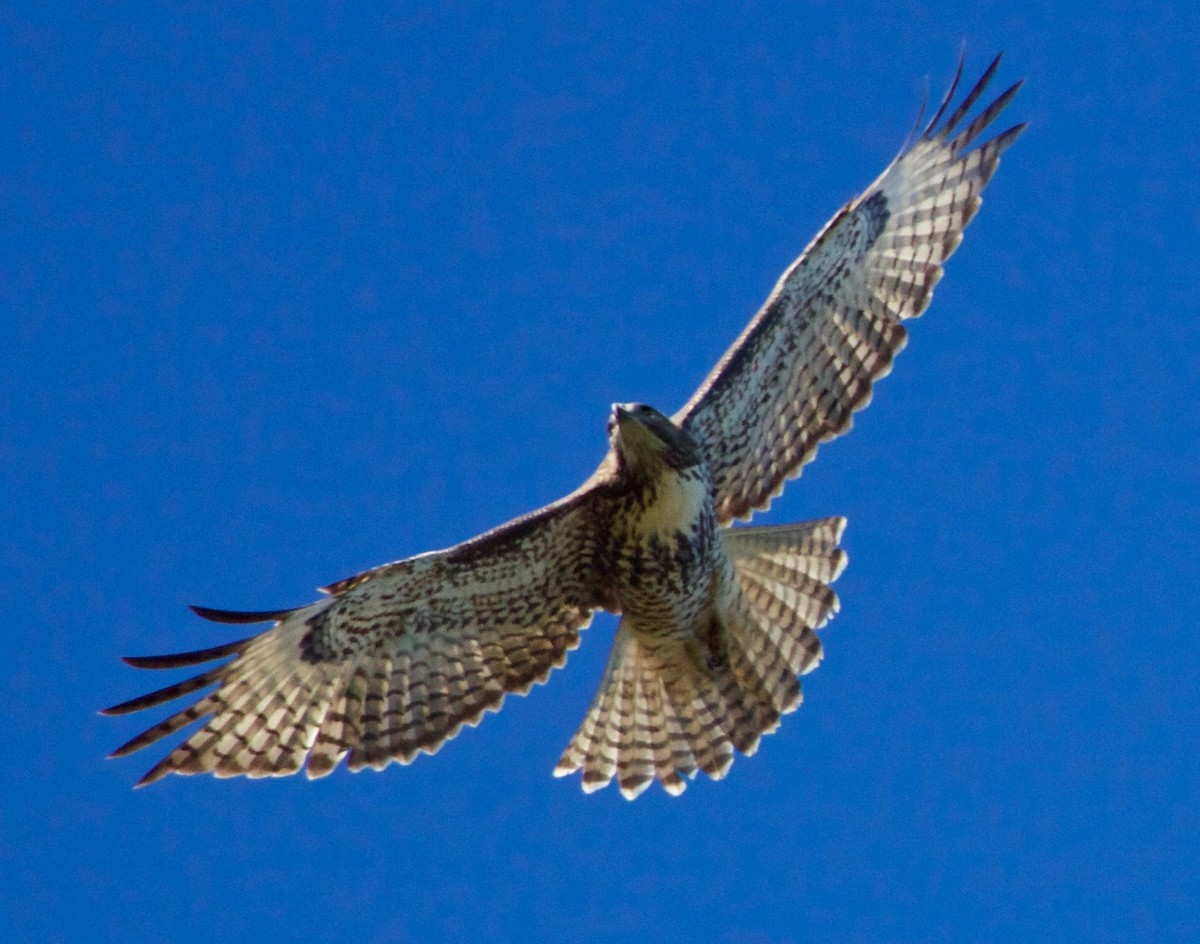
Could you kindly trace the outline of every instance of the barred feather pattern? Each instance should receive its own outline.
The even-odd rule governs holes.
[[[845,518],[832,517],[814,521],[776,526],[734,528],[723,532],[725,546],[734,564],[744,595],[749,602],[765,635],[793,674],[802,675],[815,669],[822,657],[822,647],[815,631],[826,625],[839,609],[839,600],[830,585],[840,576],[848,561],[846,553],[838,545],[846,524]]]
[[[675,419],[696,440],[707,459],[714,483],[716,516],[724,524],[764,509],[825,443],[851,428],[852,414],[869,403],[873,382],[886,375],[907,338],[902,322],[922,314],[949,258],[981,203],[980,193],[994,174],[1001,156],[1026,126],[1020,123],[972,149],[972,145],[1014,97],[1021,83],[1014,84],[959,130],[998,68],[999,56],[954,112],[942,122],[958,86],[963,64],[939,110],[922,133],[863,194],[842,208],[784,274],[760,311]]]
[[[204,718],[209,720],[144,775],[142,785],[173,772],[259,777],[292,774],[304,768],[310,777],[325,776],[344,759],[352,770],[410,761],[420,752],[432,753],[464,726],[476,724],[485,711],[497,710],[507,692],[524,693],[565,661],[598,604],[590,515],[594,492],[585,492],[456,547],[380,567],[328,587],[331,597],[299,609],[268,614],[201,613],[225,622],[248,622],[272,616],[279,624],[261,635],[210,650],[176,656],[130,658],[131,665],[155,669],[198,665],[233,655],[233,659],[183,681],[105,710],[110,714],[123,714],[161,705],[215,684],[219,687],[139,734],[114,752],[115,757],[138,751]]]
[[[825,442],[845,431],[905,342],[904,320],[920,316],[1003,154],[1025,127],[1019,124],[979,144],[978,139],[1017,93],[1018,82],[969,119],[997,69],[998,58],[948,116],[963,66],[934,118],[871,186],[837,213],[779,281],[766,303],[673,421],[642,405],[615,406],[609,429],[611,449],[595,474],[569,497],[453,548],[378,567],[329,586],[327,598],[294,610],[242,613],[195,608],[200,615],[225,623],[276,623],[264,633],[201,651],[126,660],[150,670],[190,668],[198,674],[106,710],[121,715],[193,698],[113,752],[123,756],[197,726],[140,780],[143,785],[171,773],[211,772],[219,776],[327,775],[344,760],[351,769],[378,768],[431,752],[515,692],[523,693],[563,662],[598,607],[624,613],[601,685],[554,773],[580,772],[588,793],[616,780],[624,796],[634,798],[657,780],[669,794],[679,794],[698,772],[722,778],[738,752],[749,755],[801,700],[800,678],[823,657],[817,632],[838,609],[832,585],[847,561],[838,545],[845,522],[840,517],[777,527],[727,527],[768,504]]]
[[[723,539],[738,578],[720,609],[718,633],[713,638],[658,634],[640,629],[627,618],[620,625],[599,690],[583,722],[554,770],[558,777],[582,770],[582,788],[589,793],[617,780],[622,795],[633,800],[656,779],[669,794],[678,795],[699,770],[718,780],[726,774],[737,751],[748,756],[756,752],[761,736],[775,731],[782,715],[794,710],[802,700],[798,676],[815,668],[822,654],[815,632],[835,614],[838,600],[828,585],[840,575],[847,559],[837,545],[846,521],[837,517],[792,525],[723,531]]]
[[[637,798],[656,778],[668,793],[676,796],[686,788],[686,779],[702,769],[716,780],[723,776],[734,758],[726,726],[731,715],[719,688],[702,671],[681,637],[656,637],[635,631],[627,619],[622,619],[601,684],[586,717],[553,772],[560,777],[582,770],[582,789],[590,794],[617,779],[622,794],[629,799]]]

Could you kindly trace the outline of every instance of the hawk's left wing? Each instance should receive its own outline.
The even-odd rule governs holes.
[[[1018,124],[971,150],[967,150],[1017,93],[1020,82],[1009,88],[960,131],[954,132],[983,92],[998,66],[999,56],[944,124],[940,121],[956,90],[963,65],[937,114],[920,137],[897,158],[871,187],[841,210],[781,278],[767,302],[674,420],[697,441],[706,457],[714,483],[716,516],[723,524],[763,508],[814,455],[819,444],[848,429],[852,413],[868,403],[873,381],[886,374],[907,336],[901,322],[924,312],[945,260],[955,251],[1003,152],[1026,126]]]
[[[160,705],[216,684],[217,688],[118,748],[113,757],[136,751],[200,719],[210,719],[144,776],[139,786],[172,772],[259,776],[291,774],[306,765],[309,777],[326,775],[347,755],[350,769],[409,761],[420,751],[431,753],[461,728],[500,706],[506,692],[525,692],[563,662],[601,602],[595,582],[593,513],[602,487],[587,487],[563,500],[460,545],[377,568],[328,587],[329,597],[295,610],[245,614],[196,608],[199,614],[220,622],[247,623],[275,620],[278,625],[260,635],[211,649],[171,656],[127,658],[134,667],[156,669],[195,666],[232,656],[232,660],[177,684],[105,710],[105,714],[122,714]]]

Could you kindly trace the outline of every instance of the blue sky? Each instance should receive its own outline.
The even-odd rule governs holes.
[[[9,940],[356,940],[633,940],[655,935],[744,944],[814,940],[1185,940],[1200,935],[1197,585],[1198,308],[1200,17],[1190,5],[1133,3],[1116,13],[1075,4],[743,4],[735,15],[685,6],[481,5],[420,14],[383,4],[310,13],[197,5],[94,5],[0,12],[0,568],[8,647],[0,671],[0,708],[9,722],[0,781],[0,916]],[[1004,49],[1000,83],[1029,78],[1010,115],[1032,127],[1007,156],[926,317],[851,435],[827,447],[763,521],[847,514],[850,567],[837,586],[843,601],[802,708],[722,783],[698,782],[679,800],[654,789],[631,805],[612,789],[590,797],[549,773],[591,698],[614,626],[600,618],[563,672],[431,757],[383,773],[253,782],[174,777],[141,792],[130,787],[152,759],[102,760],[138,723],[95,714],[155,682],[117,657],[217,645],[237,634],[191,617],[185,603],[260,610],[309,602],[314,587],[388,560],[453,543],[570,491],[601,456],[608,403],[643,399],[669,412],[682,403],[818,227],[890,160],[912,123],[924,89],[941,92],[965,41],[972,73]]]

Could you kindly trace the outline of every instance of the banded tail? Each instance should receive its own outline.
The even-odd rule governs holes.
[[[823,651],[815,632],[838,610],[838,599],[829,585],[840,575],[848,558],[837,545],[846,523],[839,517],[788,525],[722,530],[725,547],[734,564],[740,586],[715,624],[691,639],[647,635],[623,618],[596,698],[553,773],[560,777],[582,769],[584,792],[596,791],[616,778],[623,796],[633,800],[656,778],[671,795],[682,794],[688,780],[701,770],[714,779],[722,778],[734,759],[734,749],[748,756],[756,751],[761,736],[775,731],[781,716],[797,708],[802,698],[799,677],[817,667]]]

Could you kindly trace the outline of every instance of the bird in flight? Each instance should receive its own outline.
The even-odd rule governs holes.
[[[655,780],[676,796],[700,770],[715,780],[725,775],[737,751],[748,756],[801,700],[800,676],[817,667],[823,652],[816,633],[839,608],[831,585],[847,561],[838,545],[846,520],[834,517],[788,525],[733,527],[767,505],[827,441],[843,433],[907,340],[903,321],[921,315],[1004,152],[1026,127],[1022,123],[976,143],[1019,90],[1019,81],[969,119],[999,65],[999,56],[951,112],[963,65],[932,120],[866,190],[839,210],[779,280],[765,303],[685,406],[670,417],[642,403],[613,405],[607,426],[609,449],[596,471],[570,495],[461,544],[378,567],[324,587],[325,597],[292,610],[239,612],[193,607],[200,616],[225,624],[274,623],[267,631],[213,648],[173,655],[125,658],[132,667],[157,670],[204,666],[195,676],[104,710],[113,716],[144,710],[215,687],[115,750],[124,756],[207,719],[138,781],[145,785],[171,773],[229,776],[328,775],[344,758],[351,770],[409,762],[420,752],[431,753],[515,692],[525,693],[565,660],[598,609],[621,616],[604,675],[589,709],[554,770],[560,777],[580,770],[587,793],[616,781],[631,800]]]

